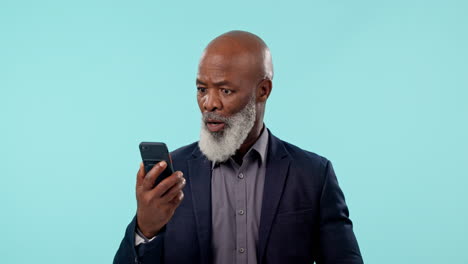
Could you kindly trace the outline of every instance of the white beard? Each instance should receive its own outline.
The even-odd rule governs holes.
[[[227,160],[235,154],[245,140],[255,124],[256,113],[255,104],[255,97],[252,97],[248,104],[240,111],[230,117],[223,117],[211,112],[203,113],[201,125],[200,139],[198,144],[201,151],[211,162],[223,162]],[[224,130],[217,132],[210,132],[205,123],[209,118],[221,121],[225,123]]]

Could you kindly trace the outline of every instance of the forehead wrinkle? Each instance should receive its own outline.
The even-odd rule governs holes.
[[[253,63],[252,59],[247,56],[242,56],[230,57],[225,55],[219,54],[206,54],[199,64],[198,75],[200,79],[202,78],[212,83],[215,83],[223,81],[227,81],[233,85],[240,82],[245,79],[248,79],[250,75],[253,72],[251,63]]]

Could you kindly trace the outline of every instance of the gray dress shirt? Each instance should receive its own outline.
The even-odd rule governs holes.
[[[221,163],[213,164],[212,170],[211,187],[212,209],[212,238],[213,260],[213,264],[253,264],[257,263],[257,252],[258,232],[260,220],[266,166],[268,139],[268,130],[264,127],[263,131],[257,141],[245,155],[240,166],[231,158],[225,162]]]

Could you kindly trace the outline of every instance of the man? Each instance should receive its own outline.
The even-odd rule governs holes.
[[[137,176],[136,192],[137,196],[137,214],[126,230],[125,236],[115,256],[114,263],[212,263],[216,264],[269,263],[363,263],[342,192],[339,187],[331,163],[325,158],[299,148],[274,137],[263,123],[266,102],[272,90],[273,67],[269,49],[258,36],[242,31],[232,31],[215,38],[205,49],[199,64],[197,79],[197,99],[202,115],[200,141],[171,152],[173,167],[179,170],[152,189],[154,181],[167,165],[163,162],[156,165],[146,174],[141,163]]]

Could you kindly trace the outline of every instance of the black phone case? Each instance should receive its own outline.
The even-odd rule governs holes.
[[[168,149],[165,143],[157,142],[141,142],[139,146],[140,151],[145,170],[145,173],[148,173],[153,167],[155,165],[161,161],[166,161],[167,165],[166,169],[158,176],[155,182],[154,187],[158,184],[173,173],[172,163],[170,159]]]

